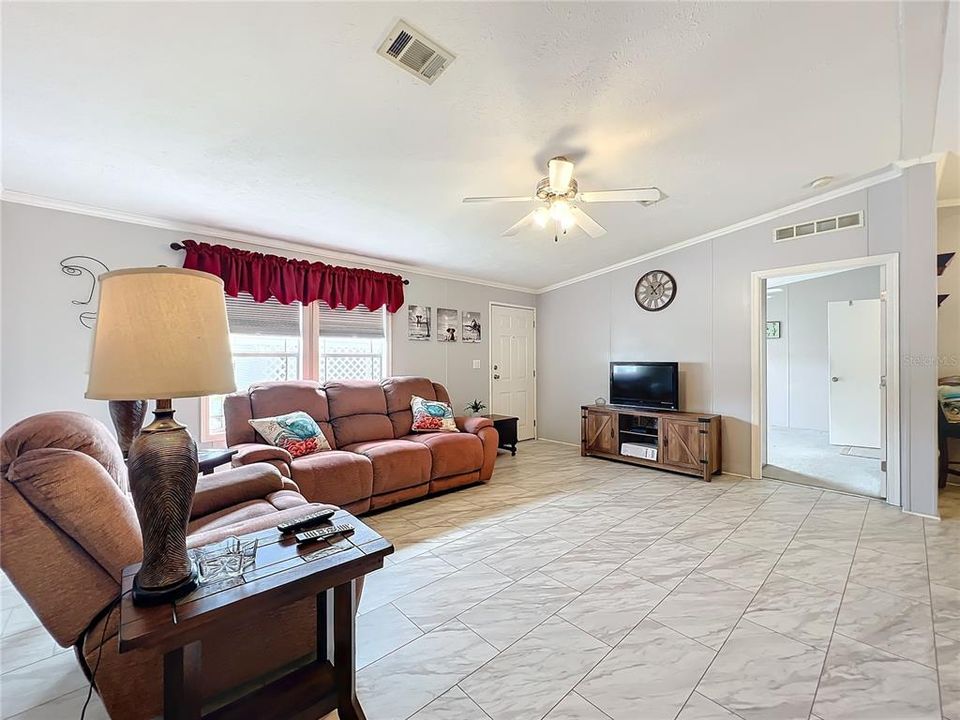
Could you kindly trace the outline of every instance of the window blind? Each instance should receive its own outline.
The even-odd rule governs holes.
[[[237,297],[225,296],[228,320],[231,333],[251,335],[290,336],[299,337],[301,330],[301,306],[298,301],[285,306],[273,298],[263,303],[257,303],[250,294],[242,293]]]
[[[384,312],[382,308],[372,312],[362,305],[352,310],[348,310],[342,307],[336,309],[330,308],[324,301],[318,301],[319,309],[319,333],[321,337],[344,337],[385,338],[384,319]]]

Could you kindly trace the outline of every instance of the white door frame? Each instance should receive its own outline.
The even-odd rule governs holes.
[[[843,271],[878,266],[884,274],[885,328],[886,409],[885,416],[885,441],[887,465],[886,478],[886,503],[901,506],[900,378],[899,319],[899,253],[881,255],[757,271],[751,273],[751,477],[758,479],[762,477],[762,468],[766,458],[767,432],[766,407],[766,344],[765,340],[766,304],[766,281],[772,278],[828,271]]]
[[[536,423],[538,407],[537,398],[537,391],[538,381],[536,373],[537,362],[536,307],[500,302],[489,301],[487,319],[488,327],[488,397],[491,401],[490,412],[493,412],[492,404],[493,392],[493,365],[492,316],[494,306],[532,311],[533,317],[533,375],[534,439],[538,439],[539,428]]]

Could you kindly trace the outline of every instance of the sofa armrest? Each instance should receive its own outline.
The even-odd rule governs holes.
[[[193,519],[246,502],[263,498],[284,488],[283,478],[277,468],[267,463],[257,463],[202,476],[198,480],[191,513]]]
[[[478,434],[481,429],[487,427],[493,427],[493,422],[489,418],[474,416],[469,417],[463,416],[459,416],[455,418],[455,423],[460,431],[474,434]]]
[[[261,462],[279,461],[288,465],[292,462],[292,457],[288,451],[279,447],[263,443],[243,443],[231,447],[238,452],[233,458],[233,466],[241,466]]]
[[[275,527],[282,522],[298,519],[306,515],[326,509],[340,509],[336,506],[322,503],[305,503],[300,505],[238,521],[230,524],[216,526],[209,529],[201,529],[189,534],[187,538],[187,545],[190,549],[218,542],[228,537],[257,532]]]

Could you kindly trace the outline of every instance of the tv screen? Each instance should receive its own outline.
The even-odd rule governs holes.
[[[615,362],[610,364],[610,404],[663,409],[679,410],[678,364],[674,362]]]

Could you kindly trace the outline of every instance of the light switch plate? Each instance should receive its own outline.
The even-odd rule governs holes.
[[[473,360],[473,369],[481,369],[481,361],[479,360]]]

